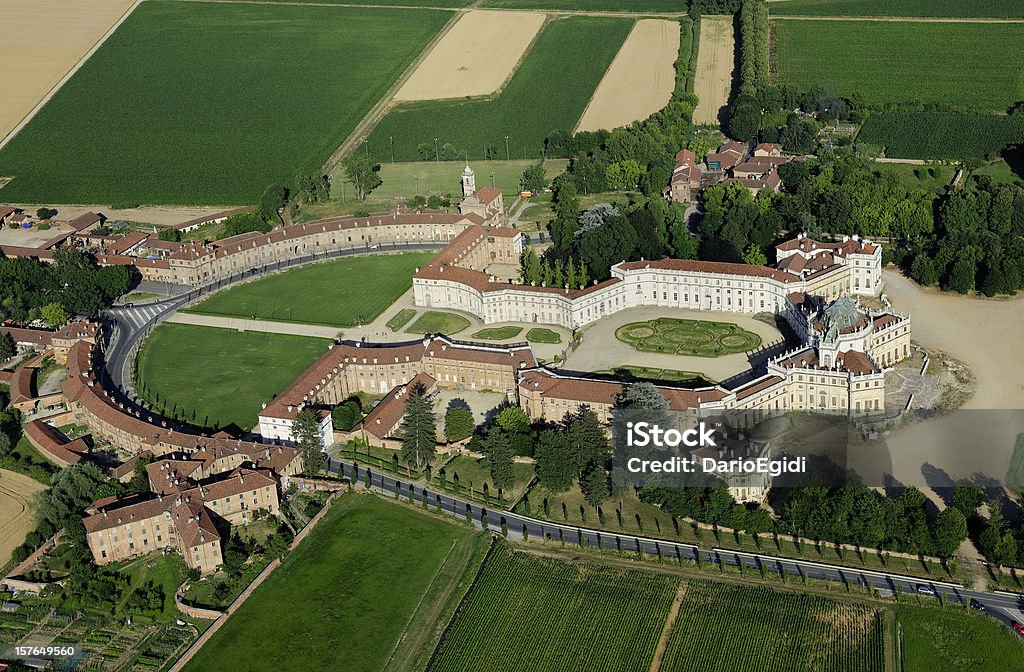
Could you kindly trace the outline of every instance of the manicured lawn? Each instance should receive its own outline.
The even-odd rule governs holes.
[[[1014,102],[1024,98],[1024,79],[1017,68],[1007,68],[1006,63],[1024,63],[1024,24],[984,24],[847,21],[777,21],[772,24],[776,40],[776,64],[780,81],[804,88],[820,85],[838,95],[862,94],[868,101],[878,103],[918,100],[1002,111]]]
[[[461,197],[461,174],[465,167],[465,161],[415,161],[391,163],[387,161],[390,154],[379,155],[383,160],[379,173],[383,183],[371,193],[374,199],[407,198],[417,195],[449,195],[456,199]],[[525,160],[519,159],[510,160],[474,161],[471,165],[476,174],[477,188],[494,185],[503,191],[507,205],[520,191],[520,178],[527,167],[536,164],[536,160]],[[561,159],[547,159],[544,163],[547,178],[551,180],[566,169],[569,160]],[[339,186],[344,179],[343,168],[335,173],[334,190],[340,192]],[[346,189],[351,197],[351,185],[346,185]],[[340,197],[341,193],[335,193],[335,197]]]
[[[449,523],[368,495],[344,495],[308,537],[222,627],[185,668],[190,672],[253,672],[289,670],[344,670],[348,672],[422,669],[435,640],[437,626],[449,617],[436,608],[448,585],[464,588],[463,577],[475,573],[473,561],[483,540],[467,526]],[[416,641],[415,651],[406,651],[411,639]],[[404,637],[395,658],[391,659],[392,652]]]
[[[225,290],[191,308],[188,312],[250,318],[345,327],[370,323],[412,286],[412,277],[416,268],[424,265],[435,253],[426,252],[388,255],[373,255],[342,259],[300,267]]]
[[[397,332],[411,320],[416,314],[416,310],[407,308],[406,309],[402,309],[391,318],[387,323],[387,327],[391,330]]]
[[[458,314],[436,311],[426,311],[420,315],[410,327],[406,329],[406,333],[426,334],[424,333],[452,335],[462,331],[470,326],[470,321],[464,317]]]
[[[760,345],[761,339],[757,334],[747,331],[732,323],[666,318],[658,318],[653,320],[626,324],[616,330],[616,338],[639,351],[672,353],[676,354],[713,357],[748,351]]]
[[[147,338],[139,356],[137,390],[155,407],[201,426],[224,427],[233,424],[242,429],[254,427],[262,404],[270,401],[326,351],[330,341],[316,338],[256,332],[240,332],[227,329],[177,324],[163,324]]]
[[[18,136],[0,152],[0,175],[16,177],[0,194],[8,202],[85,203],[226,204],[255,202],[269,183],[290,183],[298,171],[316,171],[445,23],[450,12],[424,10],[179,2],[143,2]]]
[[[528,342],[537,343],[555,344],[561,342],[562,338],[557,332],[546,328],[532,328],[527,333],[526,337]]]
[[[896,608],[897,619],[904,629],[903,655],[906,672],[957,672],[961,670],[976,672],[999,672],[1019,668],[1024,651],[1018,638],[1007,628],[990,617],[969,612],[961,608],[950,607],[946,609],[901,605]]]
[[[504,340],[512,338],[521,333],[523,327],[507,326],[502,327],[486,328],[474,333],[472,337],[487,340]]]
[[[1017,0],[986,0],[982,2],[965,2],[961,0],[787,0],[770,4],[770,14],[777,15],[848,16],[894,16],[917,17],[1024,17],[1024,6]]]
[[[632,26],[633,21],[621,18],[572,17],[549,22],[503,91],[495,98],[484,100],[431,101],[404,104],[393,109],[379,124],[369,138],[369,154],[383,158],[390,157],[392,137],[397,160],[412,161],[419,159],[418,146],[451,143],[460,155],[473,163],[484,158],[485,147],[493,158],[540,158],[544,139],[554,130],[572,131],[597,86]],[[490,180],[478,172],[477,181],[482,186]]]

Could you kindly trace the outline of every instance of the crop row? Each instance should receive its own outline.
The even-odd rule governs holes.
[[[962,159],[996,154],[1006,145],[1024,142],[1024,111],[1011,115],[933,111],[886,111],[872,113],[858,134],[858,142],[884,148],[886,156],[893,158],[936,159]]]
[[[698,669],[707,672],[785,672],[791,670],[814,670],[818,672],[872,672],[885,669],[884,626],[879,612],[868,607],[849,604],[811,595],[784,592],[768,588],[694,582],[687,586],[682,605],[671,632],[661,667],[665,671]]]
[[[472,592],[451,625],[429,670],[437,672],[481,670],[494,661],[502,661],[502,669],[511,672],[545,669],[553,672],[580,670],[628,672],[648,670],[678,582],[669,577],[541,558],[500,548],[490,556]]]

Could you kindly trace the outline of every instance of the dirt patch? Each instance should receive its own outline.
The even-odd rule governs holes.
[[[669,101],[675,85],[674,63],[678,56],[680,41],[680,25],[676,21],[645,19],[636,23],[596,90],[575,131],[590,131],[616,128],[645,118],[664,107]]]
[[[933,289],[924,289],[895,271],[885,270],[884,275],[886,293],[896,310],[911,315],[913,339],[929,350],[939,350],[966,364],[975,377],[975,393],[963,408],[988,409],[1024,409],[1024,359],[1019,357],[1019,339],[1024,330],[1024,305],[1020,298],[1004,299],[985,299],[940,292]]]
[[[530,45],[544,24],[546,17],[543,13],[475,10],[465,13],[429,53],[396,94],[394,101],[430,100],[490,95],[498,91],[511,76]]]
[[[90,0],[86,2],[69,2],[65,0],[6,0],[3,4],[3,30],[0,35],[0,80],[0,139],[5,138],[61,81],[106,34],[113,25],[135,4],[135,0]]]
[[[700,44],[695,75],[694,90],[700,101],[694,113],[694,122],[698,124],[718,124],[720,112],[727,104],[732,84],[734,68],[734,37],[733,20],[731,16],[704,16],[701,20]]]
[[[27,476],[5,470],[0,470],[0,565],[6,564],[10,559],[12,550],[24,542],[26,534],[33,529],[34,523],[30,507],[30,501],[35,494],[45,489],[43,485]]]
[[[657,672],[660,670],[664,655],[673,628],[680,611],[681,605],[687,589],[687,584],[681,584],[678,588],[656,648],[655,654],[650,667],[650,672]]]

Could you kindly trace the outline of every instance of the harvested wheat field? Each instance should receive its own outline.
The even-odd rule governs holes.
[[[33,529],[34,523],[29,502],[36,493],[45,489],[43,485],[28,476],[0,469],[0,565],[6,564],[9,560],[12,551],[23,542],[27,533]]]
[[[701,31],[694,86],[694,91],[700,100],[694,114],[694,122],[698,124],[718,124],[721,110],[727,105],[732,83],[734,68],[734,41],[733,18],[729,16],[704,16],[701,20]]]
[[[675,85],[675,65],[680,45],[680,26],[678,21],[646,19],[636,23],[596,90],[577,127],[576,131],[590,131],[615,128],[643,119],[665,106],[669,101]]]
[[[137,0],[8,0],[2,0],[2,29],[0,33],[0,99],[0,142],[18,125],[103,38],[114,25],[127,14]]]
[[[510,77],[546,20],[544,13],[493,11],[478,10],[465,13],[426,56],[395,96],[396,101],[434,100],[488,95],[497,92]]]

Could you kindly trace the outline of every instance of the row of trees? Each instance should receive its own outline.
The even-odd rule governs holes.
[[[37,319],[44,319],[53,327],[61,326],[75,315],[91,317],[112,303],[113,299],[126,292],[132,282],[132,272],[125,266],[96,267],[91,258],[79,249],[67,247],[56,250],[51,265],[21,257],[0,259],[0,317],[24,323]]]

